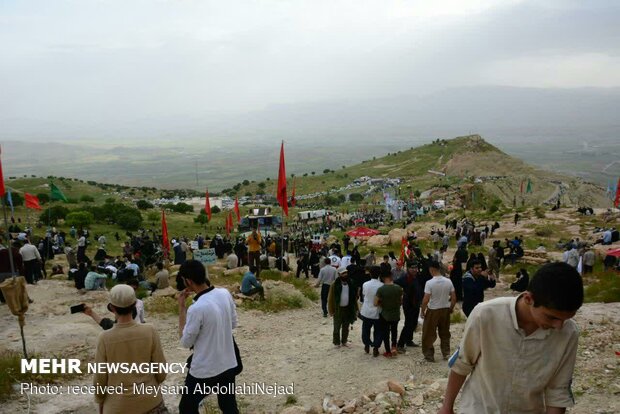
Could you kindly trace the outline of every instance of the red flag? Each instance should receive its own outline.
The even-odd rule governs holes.
[[[285,160],[284,154],[283,143],[282,141],[281,147],[279,169],[278,181],[277,194],[277,199],[285,215],[288,216],[288,203],[286,183]]]
[[[405,248],[407,244],[407,239],[406,237],[402,237],[401,242],[401,252],[399,260],[400,265],[403,266],[405,262],[406,253],[406,249]]]
[[[204,209],[208,217],[208,221],[210,222],[211,220],[211,216],[212,216],[210,203],[209,196],[208,187],[206,190],[206,196],[205,209]]]
[[[522,180],[520,186],[520,193],[523,194],[524,188],[524,180]]]
[[[616,194],[615,198],[614,205],[617,209],[620,205],[620,178],[619,178],[616,190]]]
[[[240,211],[238,202],[238,198],[236,197],[234,206],[234,210],[236,214],[238,223],[242,222],[241,221]]]
[[[295,207],[296,203],[295,195],[296,187],[296,182],[294,177],[293,180],[293,187],[291,199],[291,206],[294,207]]]
[[[39,200],[37,196],[28,193],[24,193],[25,200],[25,204],[26,208],[41,210],[42,209],[39,203]]]
[[[233,226],[232,211],[229,211],[229,213],[226,218],[226,230],[227,236],[230,236]]]
[[[162,229],[162,249],[164,254],[164,258],[168,259],[170,247],[169,241],[168,232],[164,209],[162,209],[161,223]]]
[[[4,197],[6,192],[3,175],[1,159],[0,160],[0,197]],[[0,150],[0,155],[1,153],[1,148]]]

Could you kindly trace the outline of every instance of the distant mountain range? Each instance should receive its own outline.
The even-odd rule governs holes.
[[[69,125],[50,120],[0,119],[4,163],[14,174],[61,175],[133,185],[202,188],[206,185],[223,188],[250,176],[259,179],[276,174],[277,153],[281,139],[285,139],[288,172],[298,174],[349,165],[360,160],[424,144],[435,139],[477,133],[507,153],[544,168],[581,177],[605,186],[620,175],[620,122],[616,116],[620,111],[620,88],[548,89],[497,87],[471,87],[451,89],[425,96],[406,95],[382,99],[280,105],[245,114],[205,114],[199,118],[136,119],[131,122],[103,120],[96,125],[74,121]]]

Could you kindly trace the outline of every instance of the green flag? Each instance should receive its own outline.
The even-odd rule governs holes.
[[[66,197],[58,187],[53,183],[52,182],[50,186],[51,192],[51,200],[61,200],[65,202],[69,202],[68,201]]]
[[[526,191],[526,193],[532,193],[532,184],[530,179],[528,179]]]

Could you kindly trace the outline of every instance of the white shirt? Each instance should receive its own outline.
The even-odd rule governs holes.
[[[351,256],[347,255],[345,256],[343,256],[340,261],[340,267],[347,268],[351,263]]]
[[[349,304],[349,284],[343,284],[340,299],[340,303],[338,304],[342,307],[348,306]]]
[[[225,288],[215,288],[210,291],[201,295],[196,302],[188,308],[186,322],[181,340],[181,345],[187,348],[194,347],[194,354],[189,373],[196,378],[211,378],[237,366],[236,356],[234,351],[232,330],[237,327],[237,316],[235,304],[230,293]]]
[[[374,305],[375,296],[377,291],[379,287],[383,286],[383,283],[377,279],[371,279],[363,284],[362,290],[364,297],[364,301],[360,311],[361,315],[367,318],[372,319],[378,319],[381,311],[380,307]]]
[[[133,319],[138,323],[145,323],[144,314],[145,316],[144,308],[144,304],[142,300],[137,298],[136,303],[136,317]]]
[[[41,260],[41,257],[39,252],[37,248],[28,242],[27,244],[26,244],[20,248],[19,252],[21,255],[24,262],[35,260]]]
[[[82,247],[86,246],[86,238],[83,236],[82,236],[78,239],[77,244],[78,247]]]
[[[424,290],[425,294],[430,294],[430,299],[428,305],[428,309],[434,310],[441,309],[450,308],[451,304],[450,299],[451,293],[455,290],[451,281],[451,280],[442,275],[440,276],[436,276],[426,282]]]

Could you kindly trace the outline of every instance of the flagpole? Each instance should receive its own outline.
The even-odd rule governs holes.
[[[10,233],[8,229],[9,228],[5,202],[4,203],[4,196],[2,199],[2,205],[4,220],[5,225],[6,235],[8,246],[7,246],[10,265],[11,273],[13,280],[16,278],[14,261],[13,259],[12,242]]]

